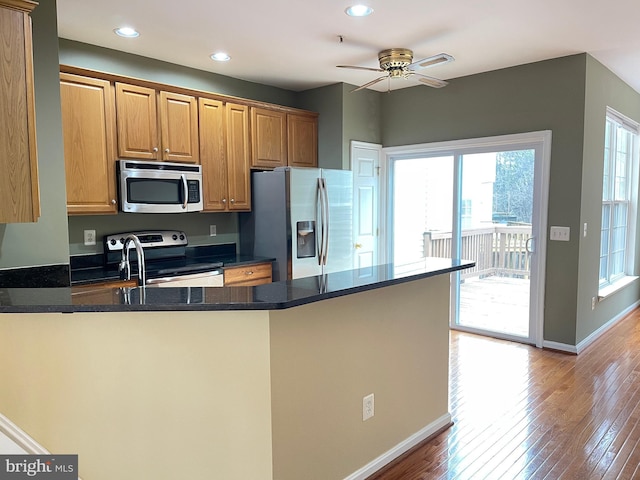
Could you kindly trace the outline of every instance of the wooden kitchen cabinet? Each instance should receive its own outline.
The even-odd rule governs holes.
[[[287,115],[284,111],[271,110],[263,108],[251,107],[251,139],[252,151],[251,166],[255,168],[273,168],[287,165]]]
[[[248,106],[227,103],[225,107],[226,120],[227,158],[227,164],[229,195],[229,203],[228,207],[230,211],[251,211],[250,162],[249,113]]]
[[[298,167],[317,167],[318,163],[317,159],[318,145],[318,119],[316,115],[288,114],[287,119],[288,160],[288,165]]]
[[[265,262],[256,264],[225,268],[224,271],[224,286],[252,286],[270,283],[272,282],[272,266],[270,262]]]
[[[28,0],[0,0],[0,172],[0,223],[36,222],[40,214],[40,207],[36,139],[34,86],[31,19],[29,15],[38,4]]]
[[[160,103],[161,149],[162,160],[172,162],[199,163],[198,114],[198,107],[196,98],[189,95],[160,91],[159,96]]]
[[[247,106],[239,105],[206,98],[199,98],[200,158],[203,171],[204,211],[249,211],[251,207],[250,172],[249,111]]]
[[[138,284],[137,280],[117,280],[101,282],[91,284],[74,286],[71,287],[71,296],[72,304],[91,305],[118,305],[122,304],[123,288],[129,288],[138,287]]]
[[[60,86],[67,197],[67,210],[69,214],[117,214],[115,160],[115,106],[113,90],[109,81],[69,74],[60,73]]]
[[[155,90],[147,87],[115,82],[118,153],[119,158],[195,163],[199,163],[198,142],[198,115],[196,98],[189,95]]]

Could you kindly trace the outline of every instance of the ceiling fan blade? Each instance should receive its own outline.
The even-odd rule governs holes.
[[[353,93],[360,90],[365,89],[383,80],[389,76],[386,75],[381,77],[380,77],[369,82],[351,91],[350,93]]]
[[[342,65],[338,65],[335,67],[340,68],[345,68],[362,70],[379,72],[383,72],[384,70],[377,68],[364,67],[358,66]]]
[[[444,87],[448,85],[448,82],[432,77],[420,74],[414,72],[414,75],[419,76],[418,80],[423,83],[434,88],[440,88]]]
[[[407,68],[411,69],[420,68],[427,68],[451,62],[455,60],[452,56],[445,53],[439,53],[441,54],[434,55],[412,63]]]

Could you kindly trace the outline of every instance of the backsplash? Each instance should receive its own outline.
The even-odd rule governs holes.
[[[212,245],[232,243],[238,244],[238,221],[236,213],[200,213],[166,214],[130,214],[121,212],[116,215],[92,216],[68,216],[69,244],[69,255],[99,254],[103,252],[102,238],[106,235],[123,232],[149,230],[178,230],[186,232],[190,245]],[[84,246],[84,230],[96,230],[96,246]],[[216,225],[216,236],[209,236],[210,225]]]

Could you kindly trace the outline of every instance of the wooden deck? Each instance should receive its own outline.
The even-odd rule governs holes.
[[[490,276],[483,278],[473,277],[465,279],[460,287],[460,325],[518,336],[528,337],[529,323],[529,280],[525,279],[496,276]]]
[[[540,349],[530,346],[451,330],[450,353],[450,410],[455,424],[436,437],[423,443],[368,480],[474,480],[478,479],[531,480],[640,479],[640,316],[640,310],[635,310],[578,356]]]

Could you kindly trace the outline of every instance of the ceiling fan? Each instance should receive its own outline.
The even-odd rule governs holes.
[[[379,52],[378,56],[380,68],[375,68],[346,65],[338,65],[337,67],[363,70],[379,72],[386,72],[386,74],[367,83],[353,90],[353,92],[367,88],[385,79],[400,78],[406,79],[415,75],[419,81],[428,86],[439,88],[446,86],[448,82],[416,72],[417,69],[426,68],[451,62],[455,59],[450,55],[443,53],[428,57],[413,63],[413,54],[412,50],[404,48],[391,48]]]

